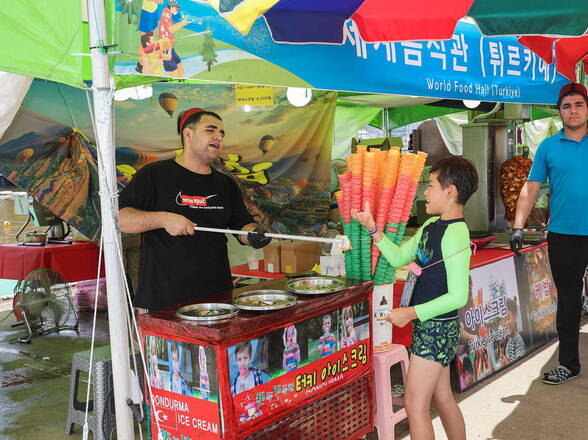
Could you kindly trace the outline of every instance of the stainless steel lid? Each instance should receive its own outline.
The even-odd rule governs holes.
[[[177,316],[182,319],[201,322],[209,322],[218,321],[231,318],[235,316],[239,313],[239,310],[231,304],[219,303],[202,303],[200,304],[192,304],[179,308],[176,312]]]
[[[245,310],[258,311],[267,311],[283,309],[290,307],[296,304],[296,298],[291,294],[286,291],[280,290],[256,290],[243,293],[235,298],[234,303],[235,307]]]
[[[345,287],[344,283],[339,279],[330,277],[308,277],[304,278],[300,278],[291,280],[287,283],[287,287],[290,292],[306,295],[316,295],[332,293],[343,290]]]

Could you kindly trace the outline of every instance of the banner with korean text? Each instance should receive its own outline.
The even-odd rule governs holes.
[[[241,342],[228,348],[230,384],[234,410],[240,423],[245,428],[327,392],[343,383],[368,371],[370,367],[371,346],[370,341],[370,318],[368,302],[360,302],[331,313],[326,314],[292,325],[255,339]]]
[[[513,363],[544,344],[556,336],[555,320],[557,308],[557,294],[550,270],[546,245],[524,252],[522,256],[509,258],[470,270],[470,296],[468,302],[460,311],[461,340],[457,351],[456,360],[460,389],[464,390],[499,370]]]
[[[115,71],[116,75],[146,75],[167,78],[189,78],[210,81],[304,87],[319,89],[429,97],[434,98],[529,103],[553,104],[562,85],[568,82],[561,74],[513,37],[485,37],[474,24],[458,21],[452,39],[444,41],[422,41],[367,43],[361,39],[358,29],[352,19],[345,22],[343,44],[282,44],[274,42],[263,18],[257,19],[248,35],[240,35],[209,3],[190,0],[178,0],[172,8],[163,0],[149,0],[150,10],[137,13],[120,2],[115,15],[121,52],[116,58]]]

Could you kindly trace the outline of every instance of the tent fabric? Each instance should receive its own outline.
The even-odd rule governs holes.
[[[548,63],[552,63],[554,54],[557,61],[557,70],[568,79],[573,82],[576,81],[576,64],[581,61],[588,62],[588,34],[581,37],[575,38],[564,38],[558,39],[546,37],[531,36],[519,38],[519,42],[533,51]]]
[[[437,117],[442,115],[455,113],[461,111],[460,109],[440,107],[424,105],[418,105],[416,106],[390,109],[388,112],[390,130],[393,129],[405,126],[415,122],[418,122]]]
[[[434,98],[425,98],[400,95],[389,95],[367,94],[346,94],[345,96],[341,96],[338,102],[342,101],[354,105],[366,107],[391,108],[407,107],[411,106],[432,103],[438,100]]]
[[[440,132],[442,138],[449,152],[453,155],[462,155],[463,153],[461,126],[462,125],[468,122],[468,112],[456,112],[458,113],[449,114],[437,117],[435,121]]]
[[[528,146],[532,157],[533,157],[540,143],[547,137],[551,136],[561,129],[563,125],[559,117],[554,116],[528,122],[523,124],[523,143]]]
[[[83,52],[82,13],[80,0],[54,0],[50,1],[20,0],[16,2],[3,1],[0,7],[0,23],[2,23],[2,37],[3,43],[0,47],[0,70],[59,82],[79,87],[85,86],[82,80],[83,61],[81,56],[72,55]]]
[[[456,0],[441,2],[434,0],[329,0],[319,2],[311,0],[235,0],[236,8],[247,9],[247,13],[235,18],[234,13],[221,13],[233,26],[243,34],[249,33],[257,16],[263,15],[275,42],[342,44],[345,20],[351,19],[355,22],[363,40],[369,42],[427,40],[447,40],[451,38],[457,21],[467,16],[474,19],[483,34],[488,36],[517,35],[582,36],[588,28],[588,8],[585,0],[568,0],[558,3],[548,0]],[[218,10],[219,0],[206,0]]]
[[[367,42],[396,41],[427,40],[444,40],[451,39],[458,20],[465,16],[473,0],[455,0],[451,1],[425,0],[365,0],[351,18],[355,21],[362,37]]]
[[[332,150],[332,159],[344,158],[351,154],[351,140],[361,128],[373,121],[376,116],[382,111],[379,108],[355,106],[344,106],[338,105],[335,114],[335,121],[334,138]]]
[[[21,105],[22,102],[32,82],[33,78],[28,76],[20,75],[12,73],[0,72],[0,139],[12,122]]]
[[[486,35],[535,35],[568,36],[581,36],[588,30],[588,3],[584,0],[568,0],[557,2],[550,0],[475,0],[467,14],[470,17],[474,18],[482,33]]]

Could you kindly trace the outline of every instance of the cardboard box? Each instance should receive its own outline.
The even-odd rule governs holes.
[[[303,241],[296,241],[286,240],[281,242],[281,271],[287,273],[305,272],[311,269],[315,264],[319,264],[322,253],[322,249],[320,243]]]
[[[275,273],[280,273],[281,269],[280,242],[276,240],[274,240],[263,248],[264,262],[266,272]]]

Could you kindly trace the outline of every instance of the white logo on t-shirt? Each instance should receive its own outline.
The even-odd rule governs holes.
[[[217,196],[217,194],[206,196],[195,196],[183,195],[181,190],[176,197],[176,204],[183,206],[187,206],[191,208],[208,207],[208,199]]]

